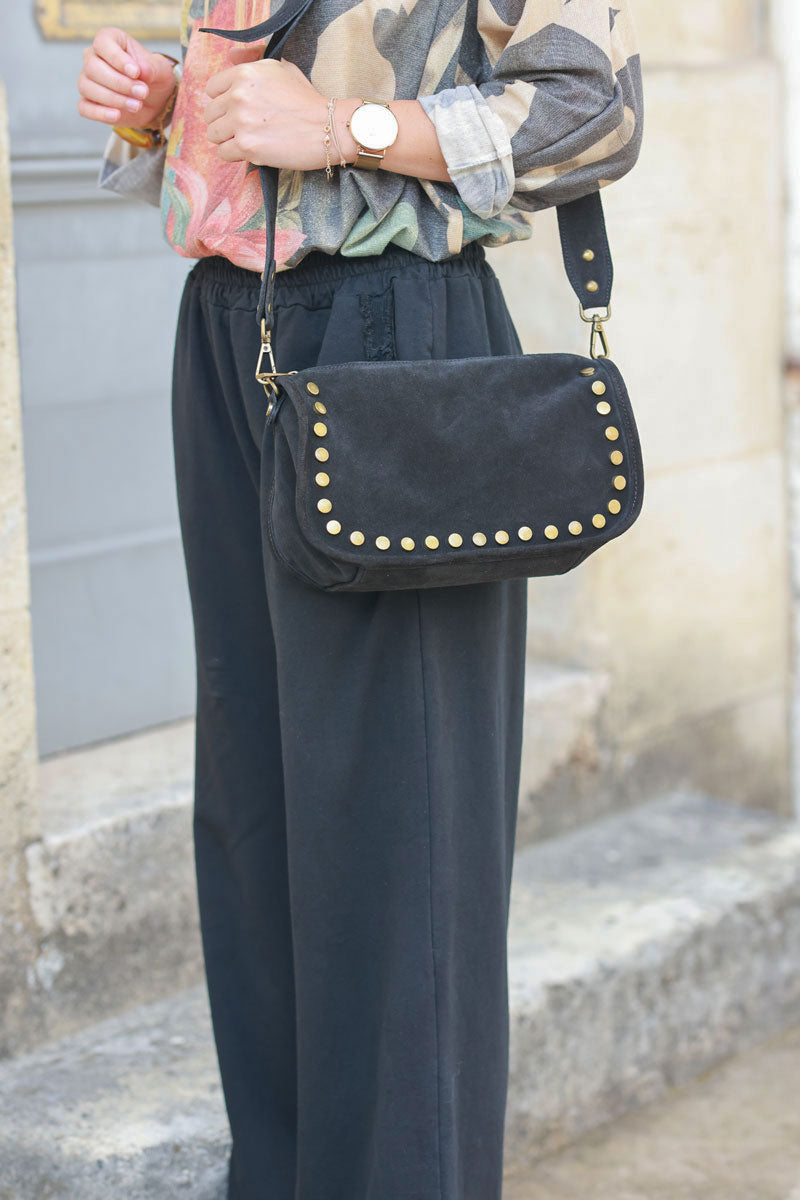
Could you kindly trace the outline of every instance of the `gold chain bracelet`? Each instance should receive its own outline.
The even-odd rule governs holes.
[[[330,97],[327,104],[328,112],[328,118],[323,128],[323,142],[326,158],[325,170],[327,178],[331,180],[333,172],[330,156],[331,133],[339,158],[339,167],[344,168],[348,165],[345,159],[339,141],[335,121],[335,109],[336,97]]]
[[[335,102],[334,98],[330,98],[327,105],[328,111],[328,118],[323,128],[323,143],[326,159],[325,173],[328,180],[331,180],[333,173],[330,156],[330,151],[331,133],[333,121],[333,110]]]

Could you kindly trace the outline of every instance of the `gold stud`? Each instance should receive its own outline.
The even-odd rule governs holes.
[[[438,538],[433,535],[430,535],[425,538],[425,546],[429,549],[434,550],[439,547],[439,542]]]
[[[326,496],[317,500],[317,507],[320,512],[327,513],[331,511],[332,507],[332,502]]]
[[[329,534],[335,535],[341,532],[341,525],[338,520],[332,519],[326,523],[326,529]]]
[[[617,465],[621,464],[623,460],[623,454],[621,450],[614,450],[609,454],[609,458],[613,465]]]
[[[615,514],[620,512],[621,508],[621,502],[615,498],[610,500],[609,501],[607,507],[610,512]]]
[[[611,407],[609,401],[599,401],[596,405],[596,411],[601,414],[606,415],[611,412]]]
[[[593,515],[592,519],[592,523],[596,528],[600,528],[604,527],[606,523],[606,519],[604,515],[599,513]]]
[[[319,414],[326,414],[327,410],[326,406],[320,401],[316,401],[313,406],[314,410]]]
[[[391,543],[388,537],[381,535],[376,538],[375,544],[378,549],[384,551],[390,548]]]
[[[330,482],[330,476],[325,472],[318,472],[315,476],[315,483],[322,487],[328,486]]]
[[[558,535],[558,528],[553,525],[549,525],[545,527],[544,532],[545,536],[549,539],[555,539]]]
[[[596,293],[599,289],[599,284],[594,280],[589,280],[586,285],[586,290],[592,293]]]
[[[527,541],[531,540],[533,533],[532,529],[527,526],[521,526],[518,531],[518,537],[523,541]]]
[[[462,536],[458,533],[451,533],[448,537],[448,542],[452,547],[457,548],[461,547],[463,542]]]
[[[314,381],[310,381],[306,383],[306,388],[309,393],[313,395],[318,395],[320,390],[318,385]]]
[[[507,544],[509,540],[509,535],[507,531],[500,529],[495,534],[495,541],[500,544]]]
[[[597,380],[592,383],[591,388],[592,392],[597,395],[603,395],[606,391],[606,384],[601,380]]]
[[[606,438],[613,441],[617,440],[619,436],[619,432],[617,428],[613,426],[610,426],[605,428],[605,434]]]
[[[593,261],[595,257],[594,251],[590,249],[583,250],[582,256],[583,260],[589,262]]]
[[[315,449],[314,454],[316,459],[321,462],[326,462],[329,458],[329,452],[326,447],[320,446]]]
[[[615,489],[619,490],[623,490],[626,486],[627,482],[626,478],[622,475],[618,475],[613,478],[612,482]]]
[[[588,377],[594,375],[596,369],[593,367],[589,367],[581,369],[580,374],[583,376]]]
[[[349,535],[351,543],[357,546],[364,544],[365,538],[363,532],[356,530]]]
[[[477,546],[485,546],[487,539],[485,534],[481,532],[477,532],[472,535],[472,539],[473,543]]]
[[[411,551],[415,548],[415,544],[413,539],[409,537],[402,538],[400,543],[402,548],[407,551]]]
[[[582,525],[579,521],[575,520],[569,523],[568,528],[570,533],[574,535],[579,535],[582,531]]]
[[[314,433],[321,438],[327,434],[327,426],[322,422],[315,422],[313,429]]]

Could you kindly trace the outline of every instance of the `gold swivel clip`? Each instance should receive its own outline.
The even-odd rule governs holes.
[[[261,317],[261,344],[254,378],[263,386],[268,399],[267,416],[271,414],[278,391],[278,386],[275,382],[276,378],[282,375],[293,374],[297,371],[285,372],[278,372],[276,365],[271,343],[271,332],[266,326],[266,319]],[[265,359],[269,368],[265,369]]]
[[[580,305],[580,314],[583,321],[591,324],[590,345],[590,354],[593,359],[609,356],[609,347],[603,324],[611,318],[611,308],[610,304],[606,306],[585,309]]]

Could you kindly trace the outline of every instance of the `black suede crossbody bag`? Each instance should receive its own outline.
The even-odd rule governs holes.
[[[599,192],[559,206],[557,212],[565,270],[591,332],[589,356],[555,353],[412,361],[357,361],[286,372],[276,370],[272,342],[277,169],[259,168],[267,220],[266,259],[256,316],[261,341],[255,374],[268,396],[265,436],[274,437],[274,477],[262,496],[262,519],[279,561],[307,584],[329,591],[365,591],[442,586],[565,573],[634,524],[643,501],[643,463],[635,420],[622,375],[609,358],[603,323],[609,318],[613,270]],[[264,57],[278,57],[287,36],[313,0],[287,0],[271,20],[245,30],[202,30],[245,43],[269,37]]]

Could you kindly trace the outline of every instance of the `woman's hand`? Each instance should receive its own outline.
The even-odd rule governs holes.
[[[172,64],[166,56],[150,51],[120,28],[104,27],[98,31],[91,45],[83,50],[83,68],[78,78],[79,99],[77,108],[80,115],[105,124],[122,124],[142,128],[153,124],[166,105],[175,85]]]
[[[296,65],[285,60],[263,59],[264,44],[231,47],[228,59],[234,64],[210,77],[205,88],[209,98],[204,109],[208,140],[217,144],[218,155],[227,161],[241,161],[295,170],[317,170],[327,165],[323,138],[328,116],[328,99],[316,90]],[[399,136],[386,152],[381,166],[386,170],[428,180],[451,182],[434,125],[417,100],[394,100],[391,107],[399,121]],[[337,99],[334,112],[339,141],[347,164],[354,162],[358,148],[346,124],[361,101],[359,97]],[[340,161],[332,137],[329,152],[332,166]]]
[[[263,46],[257,50],[253,47],[232,49],[230,56],[240,62],[210,76],[205,90],[209,97],[204,112],[209,140],[217,144],[219,157],[227,161],[242,161],[297,170],[314,170],[325,166],[323,127],[328,120],[327,99],[314,88],[297,66],[285,60],[254,58],[263,54]],[[334,148],[331,142],[331,158],[335,161]]]

